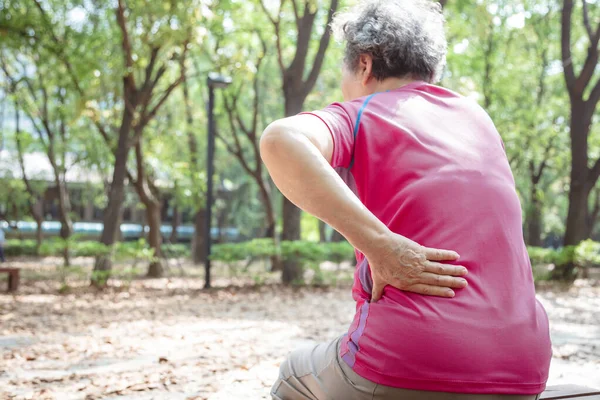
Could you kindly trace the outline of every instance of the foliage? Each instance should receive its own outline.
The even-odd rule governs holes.
[[[334,243],[322,243],[302,241],[282,241],[279,247],[275,246],[272,240],[268,239],[258,239],[252,241],[240,243],[215,245],[213,253],[212,259],[226,263],[231,264],[250,259],[267,259],[273,256],[278,256],[285,260],[295,260],[306,266],[313,265],[328,261],[339,263],[354,260],[354,252],[352,246],[346,242]]]
[[[557,249],[542,248],[534,247],[528,247],[529,257],[533,266],[544,264],[553,264],[553,269],[550,278],[563,279],[571,280],[575,278],[577,270],[570,271],[571,266],[582,268],[596,267],[600,267],[600,242],[595,242],[591,240],[582,241],[578,246],[568,246]],[[568,276],[564,276],[563,272],[569,271]]]
[[[5,242],[4,249],[5,255],[9,257],[28,256],[34,256],[38,255],[36,242],[33,240],[26,240],[10,239]]]
[[[190,257],[191,254],[189,246],[184,244],[163,244],[162,247],[163,256],[168,259],[183,258]]]
[[[95,257],[110,254],[110,248],[100,242],[94,241],[66,241],[60,238],[52,238],[44,241],[41,246],[39,253],[36,250],[36,242],[33,240],[22,240],[12,239],[7,241],[5,247],[5,254],[10,257],[29,256],[62,256],[64,250],[68,243],[70,255],[73,257]],[[143,261],[153,261],[154,257],[153,250],[149,248],[145,240],[140,240],[135,242],[120,242],[114,246],[114,258],[118,261],[128,261],[132,260]],[[170,255],[177,256],[183,256],[189,253],[185,245],[166,245]]]

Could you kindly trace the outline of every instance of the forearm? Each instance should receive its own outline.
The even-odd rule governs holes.
[[[261,141],[261,155],[273,180],[282,193],[298,207],[324,221],[343,235],[355,248],[364,253],[369,249],[376,247],[389,232],[387,227],[361,203],[326,160],[317,146],[301,133],[295,132],[293,127],[276,127],[268,128]]]

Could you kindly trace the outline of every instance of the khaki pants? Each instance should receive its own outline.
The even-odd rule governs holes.
[[[416,391],[389,387],[376,384],[356,374],[339,356],[339,346],[341,337],[331,342],[317,345],[311,348],[297,350],[289,355],[280,368],[280,375],[272,389],[271,395],[274,400],[416,400],[536,400],[540,396],[530,395],[490,395],[468,394]]]

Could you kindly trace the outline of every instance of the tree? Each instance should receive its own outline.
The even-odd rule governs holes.
[[[276,53],[277,61],[282,80],[282,90],[284,98],[284,116],[292,116],[301,112],[305,101],[317,82],[331,38],[331,32],[328,28],[339,5],[339,0],[331,0],[326,19],[325,28],[319,38],[315,56],[307,73],[308,56],[315,29],[315,23],[319,8],[318,3],[310,0],[290,0],[294,18],[294,23],[297,34],[297,39],[293,54],[292,61],[286,64],[285,57],[288,52],[287,42],[284,50],[283,43],[287,34],[283,34],[282,25],[286,25],[282,20],[282,15],[286,0],[279,0],[278,12],[273,16],[265,4],[264,0],[260,0],[262,9],[274,28]],[[301,211],[284,197],[283,204],[283,229],[282,240],[300,240],[300,223]],[[299,264],[288,260],[284,265],[282,280],[287,284],[299,279],[302,271]]]
[[[36,223],[36,252],[39,254],[43,238],[42,224],[44,219],[43,212],[39,199],[39,192],[29,178],[27,174],[24,159],[24,154],[23,133],[20,126],[20,106],[18,100],[15,99],[15,138],[19,164],[21,171],[23,182],[28,195],[27,203],[29,211]]]
[[[22,68],[18,71],[10,70],[6,62],[2,62],[2,70],[14,89],[15,93],[22,101],[15,100],[15,106],[23,108],[29,119],[37,136],[40,145],[47,157],[53,172],[53,182],[57,191],[58,201],[59,219],[61,223],[60,235],[67,243],[73,232],[73,226],[71,216],[71,206],[66,177],[68,169],[67,156],[69,144],[73,144],[71,130],[68,126],[67,117],[67,111],[73,103],[69,103],[67,97],[67,88],[55,83],[61,78],[53,74],[53,70],[47,65],[40,63],[40,58],[30,57],[24,61],[16,56],[13,60],[13,65],[19,64]],[[65,266],[70,266],[69,247],[67,244],[63,254]],[[23,168],[23,178],[29,191],[31,186]],[[22,164],[22,143],[18,142],[20,160]],[[37,212],[31,214],[36,218],[39,227],[40,216]],[[17,87],[20,82],[26,88],[17,91]],[[34,78],[30,76],[28,69],[34,69]],[[16,137],[20,141],[20,129]]]
[[[18,96],[16,95],[18,87],[17,83],[9,79],[8,86],[6,93],[12,97],[13,101],[15,131],[14,135],[17,152],[18,162],[26,195],[26,199],[17,199],[22,196],[15,196],[11,191],[2,190],[9,197],[0,203],[4,204],[6,200],[10,199],[13,203],[18,200],[26,203],[26,206],[36,223],[36,251],[39,252],[43,238],[42,224],[44,219],[43,212],[39,198],[41,194],[40,188],[32,182],[27,173],[24,160],[25,149],[31,140],[24,139],[24,135],[29,139],[31,138],[23,132],[21,128],[21,107]],[[6,75],[8,67],[3,63],[2,68]],[[0,217],[10,223],[4,212]],[[6,189],[10,184],[6,185],[3,181],[2,187]]]
[[[582,0],[581,16],[587,39],[587,45],[585,59],[578,73],[574,70],[579,57],[574,52],[572,41],[573,32],[578,32],[573,21],[574,0],[563,0],[561,26],[561,44],[564,78],[570,101],[571,177],[568,214],[566,222],[565,245],[576,245],[588,236],[590,222],[589,197],[600,176],[600,159],[590,160],[589,145],[589,139],[594,115],[597,105],[600,100],[600,79],[593,80],[599,58],[600,22],[594,27],[590,20],[590,13],[586,0]],[[563,270],[563,278],[571,277],[574,267],[570,267]],[[590,168],[590,161],[593,162]]]
[[[254,181],[259,189],[266,218],[266,227],[264,236],[276,239],[275,234],[276,219],[272,199],[271,187],[264,174],[259,147],[259,117],[261,101],[260,82],[261,68],[267,53],[267,45],[258,32],[256,36],[261,50],[253,67],[252,88],[252,98],[249,103],[242,106],[242,110],[250,110],[250,121],[245,121],[239,105],[244,84],[242,80],[235,92],[225,97],[225,107],[229,121],[230,131],[233,141],[226,139],[223,134],[216,135],[225,145],[228,152],[235,157],[246,172]]]
[[[563,116],[566,100],[562,86],[557,76],[549,76],[551,61],[558,60],[559,56],[558,40],[553,40],[558,30],[553,18],[556,14],[550,5],[547,5],[547,11],[543,13],[532,13],[529,24],[533,34],[529,36],[530,40],[521,41],[527,45],[526,50],[531,51],[532,64],[530,68],[533,77],[527,81],[532,83],[529,113],[525,114],[526,127],[528,126],[535,135],[528,135],[523,147],[529,180],[529,203],[526,209],[526,221],[527,243],[532,246],[542,246],[544,229],[544,202],[549,203],[551,196],[546,195],[550,189],[548,185],[562,177],[560,169],[565,158],[567,144],[565,143],[566,129]],[[553,175],[550,180],[546,178],[549,174]]]
[[[104,227],[100,242],[111,247],[117,239],[119,215],[123,204],[125,181],[127,174],[127,162],[131,148],[135,148],[138,167],[138,172],[136,189],[147,210],[151,232],[150,241],[156,255],[160,256],[160,246],[162,239],[160,235],[160,214],[156,215],[157,211],[156,202],[150,191],[146,191],[148,184],[143,165],[143,158],[140,141],[147,125],[153,119],[175,89],[182,81],[182,76],[175,78],[162,92],[158,92],[159,84],[167,72],[169,60],[183,55],[175,53],[162,62],[159,61],[160,51],[164,50],[161,43],[147,43],[149,52],[147,63],[143,69],[134,61],[132,44],[127,19],[127,13],[123,1],[119,0],[115,13],[121,36],[122,55],[125,68],[123,79],[123,98],[124,104],[115,153],[115,163],[108,204],[103,217]],[[95,264],[95,271],[109,271],[111,267],[110,257],[100,257]],[[149,271],[153,276],[162,273],[153,262]],[[189,39],[183,40],[181,53],[186,52]],[[138,85],[136,81],[136,76],[143,76],[142,83]],[[144,71],[138,74],[136,67]],[[136,54],[143,49],[138,48]],[[107,131],[102,132],[105,136]]]

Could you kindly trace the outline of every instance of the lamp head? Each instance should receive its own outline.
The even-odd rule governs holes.
[[[232,78],[230,77],[220,75],[217,73],[212,72],[208,74],[207,83],[210,88],[225,88],[228,86],[232,83]]]

